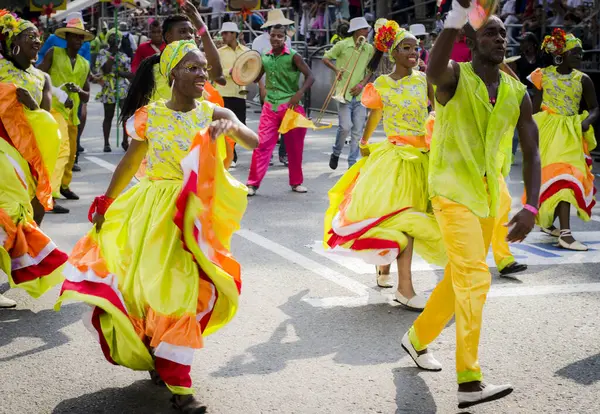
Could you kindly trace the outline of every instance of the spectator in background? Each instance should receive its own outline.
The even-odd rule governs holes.
[[[502,10],[499,17],[503,20],[505,25],[517,24],[519,23],[519,19],[516,14],[516,0],[508,0],[503,4]],[[507,40],[509,44],[517,43],[515,37],[516,28],[508,27],[507,25]]]
[[[466,41],[466,37],[465,33],[463,29],[461,29],[457,38],[455,41],[451,54],[450,59],[458,63],[466,62],[470,62],[472,60],[471,51]]]
[[[131,61],[137,49],[137,45],[136,45],[134,37],[129,30],[129,25],[125,22],[119,22],[119,31],[122,35],[122,38],[120,46],[120,51],[126,55]]]
[[[350,18],[354,18],[363,16],[362,4],[362,0],[349,0],[349,6]]]
[[[409,31],[412,35],[416,37],[419,43],[418,51],[419,55],[418,67],[420,71],[424,72],[426,70],[429,59],[429,53],[426,47],[429,34],[423,24],[414,24],[410,26]]]
[[[340,41],[348,37],[349,23],[350,22],[345,21],[341,20],[343,21],[339,21],[336,33],[331,39],[330,43],[335,44]]]
[[[215,30],[219,29],[221,22],[223,19],[227,6],[225,0],[208,0],[207,7],[211,9],[210,14],[211,12],[210,26],[211,30]]]
[[[374,37],[375,33],[374,26],[376,20],[374,15],[371,13],[367,13],[363,16],[367,22],[371,27],[371,28],[367,37],[367,41],[372,44],[373,42]]]
[[[66,40],[59,37],[54,34],[51,34],[44,43],[38,54],[38,59],[35,66],[39,66],[42,62],[45,55],[52,47],[58,47],[66,50],[67,45]],[[78,54],[87,60],[91,65],[91,50],[90,41],[84,42],[79,51]]]
[[[99,54],[100,50],[107,46],[105,45],[107,44],[103,43],[103,42],[98,34],[99,30],[94,28],[93,27],[90,31],[96,35],[95,37],[90,43],[91,58],[90,65],[91,69],[93,70],[95,66],[95,62],[98,54]]]
[[[143,60],[149,57],[160,53],[164,49],[165,45],[162,35],[162,31],[160,23],[158,20],[153,20],[150,24],[149,31],[150,40],[140,45],[137,50],[133,58],[131,66],[132,71],[134,74]]]
[[[540,45],[538,40],[534,33],[527,32],[521,37],[520,48],[520,52],[521,58],[512,65],[513,69],[518,76],[521,82],[527,86],[528,93],[533,97],[534,86],[527,77],[538,68],[543,67],[541,54],[540,51]]]

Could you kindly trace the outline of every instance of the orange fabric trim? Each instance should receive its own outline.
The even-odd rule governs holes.
[[[373,84],[374,83],[368,83],[364,89],[361,101],[364,106],[370,109],[383,109],[383,103],[380,95]]]
[[[556,115],[557,113],[557,112],[546,105],[544,104],[541,105],[541,110],[547,112],[552,115]]]
[[[69,257],[68,262],[82,272],[85,272],[91,269],[99,277],[104,278],[109,275],[109,272],[104,259],[102,258],[99,246],[88,234],[78,241]]]
[[[578,169],[567,163],[553,163],[542,168],[542,175],[541,179],[542,185],[560,175],[571,175],[578,181],[581,183],[584,189],[584,196],[588,196],[593,191],[594,185],[593,183],[594,179],[593,175],[588,169],[585,174]],[[526,203],[527,198],[525,192],[522,198],[523,203]]]
[[[412,146],[416,148],[429,148],[426,134],[421,136],[392,136],[388,137],[388,141],[395,145],[407,145]]]
[[[224,107],[224,100],[220,94],[209,82],[205,82],[204,89],[205,95],[205,99],[212,103],[217,105],[221,107]]]
[[[0,83],[0,118],[9,136],[10,141],[28,163],[32,172],[37,180],[37,185],[35,193],[40,203],[44,206],[45,210],[51,210],[53,206],[52,191],[51,187],[50,176],[44,164],[43,159],[38,147],[34,133],[25,116],[23,105],[17,100],[16,91],[16,85],[7,83]]]
[[[352,193],[356,185],[360,173],[356,175],[356,176],[349,186],[346,189],[344,193],[344,198],[339,207],[340,217],[340,225],[345,226],[353,223],[347,219],[346,215],[347,209],[352,199]]]
[[[146,106],[142,107],[135,111],[134,122],[134,126],[135,132],[139,138],[146,139],[146,129],[148,117],[148,114]]]
[[[192,314],[186,314],[182,316],[169,316],[160,314],[148,307],[144,318],[138,318],[130,315],[129,318],[138,336],[143,342],[148,343],[148,338],[150,347],[155,348],[163,341],[173,345],[198,349],[202,348],[204,345],[201,328],[200,324],[196,321],[196,315]]]
[[[4,232],[8,235],[4,243],[4,249],[10,254],[11,258],[16,258],[28,253],[35,258],[48,244],[50,240],[47,236],[40,231],[34,223],[21,223],[17,224],[13,222],[10,216],[2,209],[0,209],[0,226],[4,228]]]
[[[533,85],[539,90],[542,90],[542,83],[543,73],[540,67],[530,74],[530,80]]]

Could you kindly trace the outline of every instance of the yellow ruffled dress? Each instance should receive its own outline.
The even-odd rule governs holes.
[[[543,69],[537,69],[529,78],[538,89],[543,91],[542,111],[533,116],[539,128],[540,142],[539,146],[542,168],[542,185],[540,191],[540,206],[537,221],[540,226],[546,228],[551,226],[555,219],[554,212],[560,202],[565,201],[574,206],[582,220],[589,221],[595,201],[594,176],[591,171],[592,161],[590,153],[597,145],[592,126],[584,133],[581,125],[588,115],[587,110],[580,114],[579,109],[583,90],[582,81],[583,73],[575,70],[565,75],[558,73],[554,65]]]
[[[53,206],[50,178],[56,162],[60,141],[60,134],[58,124],[50,113],[41,109],[31,111],[19,102],[16,95],[17,87],[26,89],[39,105],[42,101],[42,93],[45,82],[45,75],[33,66],[24,71],[16,67],[8,59],[0,59],[0,273],[5,273],[12,288],[22,288],[32,296],[37,298],[62,281],[61,268],[68,258],[39,227],[34,220],[31,202],[36,197],[46,210],[51,210]]]
[[[127,133],[133,140],[146,140],[148,144],[146,176],[140,182],[117,198],[107,211],[101,231],[92,230],[78,242],[70,256],[57,309],[65,299],[82,301],[92,305],[92,312],[87,317],[88,325],[98,338],[107,361],[137,370],[156,370],[174,394],[192,393],[189,372],[195,350],[203,347],[203,338],[227,324],[236,313],[241,286],[240,267],[229,251],[231,237],[238,228],[247,204],[247,189],[224,169],[222,161],[226,152],[224,138],[212,141],[204,128],[211,123],[214,105],[205,101],[199,102],[196,110],[185,113],[169,110],[162,100],[141,108],[127,122]]]
[[[325,215],[324,244],[333,253],[356,256],[371,264],[384,265],[393,262],[407,245],[409,236],[414,238],[415,251],[428,262],[443,266],[447,260],[439,228],[431,209],[428,191],[428,157],[430,132],[427,131],[428,109],[427,81],[423,73],[414,70],[411,75],[396,81],[388,75],[382,75],[366,87],[362,99],[363,104],[370,109],[382,109],[384,130],[388,138],[385,142],[369,145],[370,155],[360,160],[348,170],[329,192],[330,206]]]

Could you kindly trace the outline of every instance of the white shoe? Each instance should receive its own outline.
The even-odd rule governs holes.
[[[257,190],[257,188],[253,186],[247,186],[248,190],[248,194],[246,194],[250,197],[255,195]]]
[[[299,193],[307,193],[308,191],[307,187],[306,187],[302,185],[292,186],[292,191]]]
[[[236,168],[237,164],[235,161],[232,161],[230,165],[230,168]]]
[[[404,334],[404,335],[401,341],[402,348],[409,354],[417,366],[422,369],[428,371],[432,371],[437,372],[442,370],[442,366],[440,362],[436,360],[432,353],[429,352],[419,355],[412,344],[409,338],[408,332]]]
[[[458,400],[458,408],[463,409],[475,405],[496,400],[504,397],[512,393],[513,389],[512,385],[508,384],[504,384],[499,386],[488,384],[482,384],[483,389],[481,391],[473,392],[457,392]]]
[[[406,308],[413,311],[422,311],[425,307],[427,301],[423,296],[416,295],[409,299],[405,297],[398,291],[396,291],[394,300],[402,305]]]
[[[378,287],[383,288],[390,288],[394,286],[391,280],[390,274],[384,274],[379,270],[379,266],[376,266],[376,270],[377,274],[376,278]]]
[[[548,228],[540,228],[542,232],[550,236],[555,237],[559,237],[560,235],[560,230],[556,228],[555,228],[551,230]]]
[[[0,295],[0,308],[12,308],[16,307],[17,303],[13,300],[8,298],[1,294]]]
[[[564,236],[572,236],[572,234],[570,230],[566,229],[560,231],[560,236],[558,239],[558,245],[563,248],[568,250],[577,251],[588,251],[588,247],[582,243],[576,240],[572,243],[568,243],[561,238]]]

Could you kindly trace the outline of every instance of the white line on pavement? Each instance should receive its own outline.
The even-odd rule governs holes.
[[[347,289],[360,296],[365,296],[369,293],[374,293],[378,294],[378,292],[362,284],[351,278],[318,263],[298,253],[249,230],[241,229],[236,234],[308,270],[338,285]]]
[[[85,156],[84,158],[91,162],[92,162],[112,172],[114,172],[116,168],[117,167],[113,164],[101,159],[94,156]]]

